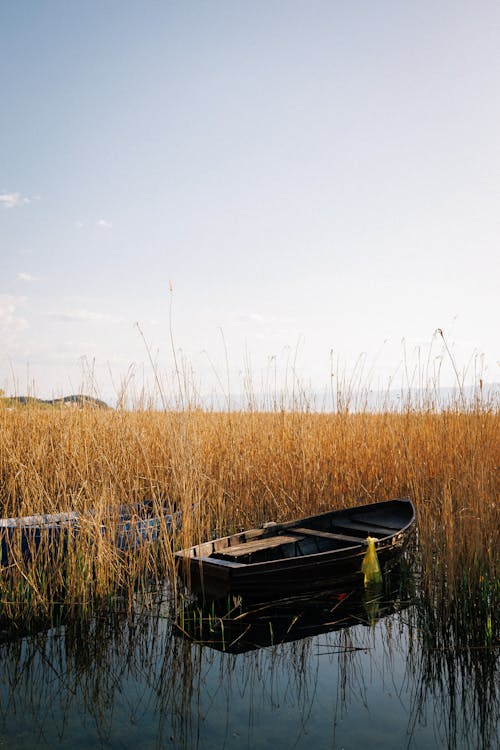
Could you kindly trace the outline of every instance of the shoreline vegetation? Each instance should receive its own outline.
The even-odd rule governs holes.
[[[42,399],[32,396],[11,396],[7,397],[2,395],[2,391],[0,391],[0,408],[13,408],[27,406],[36,407],[55,407],[102,408],[106,409],[110,408],[105,402],[97,398],[83,394],[74,394],[58,398],[48,399]]]
[[[74,511],[83,516],[77,538],[55,555],[42,543],[29,562],[14,548],[12,562],[0,571],[0,621],[27,623],[49,616],[59,607],[89,612],[111,607],[118,596],[122,606],[133,608],[139,594],[168,588],[175,604],[180,593],[175,575],[174,551],[209,538],[274,521],[282,521],[353,504],[410,496],[417,511],[418,536],[413,556],[418,578],[418,596],[424,596],[427,621],[452,617],[464,625],[473,617],[480,628],[482,642],[498,645],[500,514],[498,502],[500,452],[498,403],[477,399],[466,406],[460,398],[443,409],[421,406],[378,412],[360,411],[312,412],[300,405],[290,410],[205,411],[198,408],[166,411],[97,408],[90,397],[71,397],[80,408],[67,408],[61,398],[52,408],[29,399],[19,408],[4,398],[0,407],[0,517],[13,517]],[[136,550],[121,551],[99,529],[113,524],[113,507],[141,502],[146,497],[160,511],[167,502],[183,512],[182,528]]]

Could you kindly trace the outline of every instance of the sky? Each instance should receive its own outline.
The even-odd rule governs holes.
[[[499,380],[498,301],[500,218],[500,5],[496,2],[283,0],[223,1],[3,0],[0,4],[0,389],[50,398],[92,387],[110,402],[125,388],[133,394],[160,381],[167,394],[178,385],[223,398],[246,390],[289,389],[294,382],[318,394],[340,378],[381,388],[439,377],[441,384]]]

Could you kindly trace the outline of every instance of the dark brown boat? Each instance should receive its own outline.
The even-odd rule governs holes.
[[[271,524],[207,542],[177,552],[178,570],[187,587],[203,594],[205,598],[218,598],[232,593],[248,598],[279,597],[328,588],[341,583],[363,583],[362,563],[367,551],[367,536],[375,539],[375,547],[381,568],[397,560],[404,549],[415,526],[415,511],[411,501],[406,498],[365,505],[316,515],[285,523]]]

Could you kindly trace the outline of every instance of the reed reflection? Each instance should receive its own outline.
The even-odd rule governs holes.
[[[414,725],[424,719],[431,720],[443,747],[452,748],[460,747],[490,749],[500,745],[500,695],[498,650],[499,644],[498,621],[500,585],[498,581],[481,579],[476,587],[464,576],[461,587],[451,599],[447,607],[437,609],[430,598],[420,594],[415,604],[408,612],[408,633],[407,670],[415,676],[411,683],[411,721]]]
[[[171,599],[160,594],[155,608],[124,610],[91,617],[64,616],[61,624],[33,635],[8,640],[0,646],[1,668],[0,709],[1,731],[9,747],[73,747],[93,745],[104,747],[193,748],[257,746],[264,737],[278,747],[307,747],[313,742],[340,748],[347,736],[360,737],[371,729],[374,746],[385,746],[378,720],[402,724],[395,732],[396,744],[403,736],[409,747],[439,746],[446,747],[494,747],[499,709],[495,642],[486,643],[463,626],[457,611],[450,611],[448,619],[438,618],[429,599],[410,600],[401,586],[397,591],[363,592],[333,592],[307,600],[289,600],[246,609],[243,602],[219,604],[201,610],[191,603],[173,613]]]

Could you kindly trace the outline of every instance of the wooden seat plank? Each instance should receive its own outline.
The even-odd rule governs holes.
[[[364,514],[356,518],[355,520],[363,524],[369,524],[380,525],[380,520],[375,515]],[[387,518],[383,520],[383,527],[390,529],[396,532],[401,528],[401,524],[398,520]]]
[[[238,557],[256,552],[260,550],[273,548],[285,544],[299,541],[303,537],[278,535],[276,536],[265,537],[249,542],[245,542],[235,546],[231,546],[220,550],[215,554],[233,557],[237,558]]]
[[[343,519],[337,523],[335,523],[334,528],[350,530],[350,529],[363,532],[368,535],[369,533],[378,534],[382,536],[391,536],[398,533],[398,529],[384,527],[376,523],[371,523],[360,520],[352,521],[348,519]]]
[[[292,530],[299,534],[312,536],[344,542],[360,544],[366,544],[365,540],[361,538],[338,533],[327,532],[303,527],[298,527]]]

